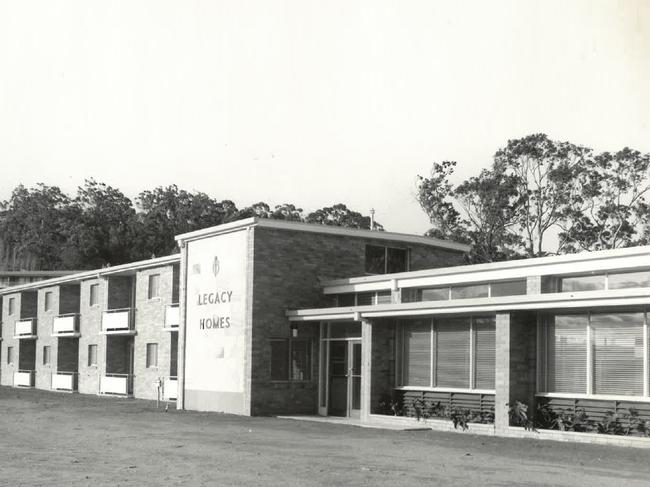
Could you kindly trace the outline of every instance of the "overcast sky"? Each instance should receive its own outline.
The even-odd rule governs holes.
[[[290,202],[309,210],[340,202],[366,214],[371,207],[387,230],[422,233],[429,227],[413,196],[417,174],[427,174],[433,161],[458,160],[458,180],[476,174],[509,139],[537,132],[604,150],[617,150],[626,146],[650,152],[650,1],[418,1],[352,0],[108,1],[0,0],[0,199],[6,199],[15,185],[41,182],[73,192],[88,176],[118,187],[132,198],[142,189],[175,183],[180,187],[234,200],[239,207],[262,200],[272,205]]]

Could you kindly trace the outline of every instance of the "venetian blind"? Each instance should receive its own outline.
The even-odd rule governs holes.
[[[475,383],[474,387],[477,389],[495,389],[495,321],[493,317],[474,318],[474,335],[475,376]]]
[[[588,315],[557,315],[548,327],[547,350],[547,392],[572,393],[587,394],[587,335]]]
[[[437,322],[437,335],[436,374],[436,387],[469,388],[470,354],[470,318],[455,318]]]
[[[643,326],[644,320],[643,313],[619,313],[615,314],[592,314],[591,319],[592,330],[594,394],[633,395],[643,395]]]
[[[415,321],[405,324],[404,331],[404,385],[409,386],[431,386],[431,326],[430,321]]]

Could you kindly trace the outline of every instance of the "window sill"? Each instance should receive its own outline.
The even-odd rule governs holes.
[[[432,392],[455,393],[482,394],[495,394],[495,390],[481,389],[453,388],[436,387],[418,386],[401,386],[393,388],[396,390],[403,391],[417,391]]]
[[[615,395],[585,394],[557,393],[536,393],[535,397],[541,397],[563,399],[577,399],[592,400],[615,401],[644,402],[650,402],[650,397],[646,396],[637,396]]]

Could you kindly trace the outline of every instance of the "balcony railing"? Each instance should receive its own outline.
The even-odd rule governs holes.
[[[174,304],[166,306],[165,317],[165,329],[178,329],[180,322],[180,310],[178,304]]]
[[[57,316],[54,319],[52,329],[52,336],[64,336],[75,335],[79,333],[79,314],[75,313],[70,313]]]
[[[177,376],[172,376],[163,378],[163,400],[177,400],[178,385]]]
[[[77,390],[77,385],[78,373],[76,372],[57,371],[57,372],[52,374],[52,379],[51,388],[54,390],[69,391],[73,391]]]
[[[129,333],[134,331],[133,308],[123,308],[121,309],[116,309],[104,311],[102,315],[102,332],[107,333]]]
[[[132,389],[131,385],[132,383],[133,375],[129,374],[107,374],[102,375],[100,382],[100,393],[105,394],[129,395]]]
[[[36,337],[36,318],[27,318],[15,322],[15,336],[18,338],[29,338]]]
[[[35,371],[31,370],[20,370],[14,373],[14,387],[34,387],[34,379]]]

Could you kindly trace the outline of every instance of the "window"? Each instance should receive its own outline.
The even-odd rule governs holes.
[[[408,249],[392,248],[374,245],[366,245],[365,258],[365,267],[366,273],[373,274],[379,274],[403,272],[408,271]]]
[[[650,271],[640,271],[638,272],[612,273],[608,273],[608,289],[620,289],[642,287],[650,287]]]
[[[523,295],[527,294],[527,284],[525,279],[518,280],[495,282],[490,284],[490,293],[491,297],[499,297],[508,296]]]
[[[411,322],[404,332],[404,384],[411,386],[431,386],[431,344],[432,334],[431,323],[429,320],[421,321]]]
[[[337,304],[339,307],[358,306],[365,306],[381,304],[388,304],[392,303],[392,293],[389,289],[388,291],[365,292],[359,293],[346,293],[337,295]]]
[[[7,364],[13,364],[14,362],[14,348],[12,347],[8,347],[7,350]]]
[[[15,299],[14,297],[10,297],[8,301],[8,315],[13,315],[15,311]]]
[[[307,381],[311,379],[311,341],[303,339],[272,339],[270,344],[271,346],[271,380],[280,381]]]
[[[158,343],[146,343],[146,368],[150,368],[157,367],[158,363]]]
[[[605,275],[589,275],[587,276],[564,277],[560,278],[559,288],[561,292],[590,291],[595,290],[605,290]]]
[[[92,344],[88,346],[88,366],[97,366],[97,346],[96,344]]]
[[[148,291],[148,299],[151,299],[160,297],[159,282],[160,284],[160,274],[149,274]]]
[[[489,297],[489,289],[487,284],[477,284],[475,285],[471,285],[451,286],[451,299],[459,299],[480,298]]]
[[[461,317],[411,321],[403,325],[402,386],[493,390],[495,377],[495,319],[491,317]]]
[[[44,310],[46,311],[50,311],[52,307],[52,299],[53,293],[49,291],[44,293]]]
[[[92,284],[90,285],[89,298],[89,304],[90,306],[94,306],[98,304],[99,298],[99,284]]]
[[[450,300],[450,291],[449,287],[444,287],[442,288],[433,288],[423,289],[419,290],[419,301],[435,301]]]
[[[49,346],[44,346],[43,349],[43,365],[47,366],[51,364],[51,347]]]
[[[545,328],[544,375],[541,387],[545,392],[596,395],[644,396],[644,364],[648,359],[644,345],[644,332],[645,312],[624,312],[622,313],[597,313],[574,315],[557,315],[549,317]]]
[[[471,339],[469,318],[453,318],[437,323],[436,330],[437,334],[436,363],[436,387],[470,388],[470,345]]]

